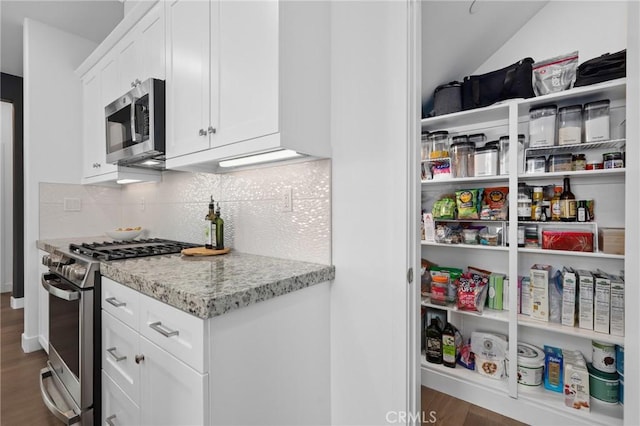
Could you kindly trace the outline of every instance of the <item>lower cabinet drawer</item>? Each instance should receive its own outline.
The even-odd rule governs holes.
[[[103,369],[102,376],[102,425],[113,426],[136,426],[140,425],[140,412],[139,408],[110,377]]]
[[[140,293],[137,291],[114,281],[106,277],[102,277],[101,302],[102,308],[132,328],[136,329],[138,325],[139,308],[138,308]]]
[[[205,361],[207,357],[205,352],[208,345],[205,321],[171,306],[151,298],[145,295],[141,295],[139,308],[140,312],[139,330],[140,334],[185,363],[200,373],[204,373],[207,367]]]
[[[134,402],[138,403],[140,391],[140,370],[138,365],[135,361],[135,357],[139,354],[139,334],[135,331],[107,312],[102,310],[102,368],[112,379]]]

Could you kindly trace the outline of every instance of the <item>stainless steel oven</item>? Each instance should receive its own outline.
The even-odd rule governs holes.
[[[194,244],[161,239],[144,239],[127,241],[110,241],[94,243],[70,244],[68,250],[57,250],[43,257],[42,262],[48,266],[48,272],[42,275],[41,284],[49,292],[49,357],[46,367],[40,371],[40,385],[43,401],[52,413],[67,425],[78,424],[88,426],[100,423],[101,407],[101,322],[100,289],[100,263],[140,257],[178,253],[185,248],[198,246]]]
[[[49,271],[41,276],[41,284],[49,294],[49,358],[46,367],[41,370],[40,381],[41,392],[44,403],[54,415],[68,425],[74,424],[91,425],[99,410],[99,405],[93,402],[99,401],[100,389],[100,381],[96,374],[96,366],[100,366],[97,357],[100,332],[100,317],[96,315],[95,307],[99,305],[99,262],[79,258],[59,252],[43,256],[43,263],[49,266]]]

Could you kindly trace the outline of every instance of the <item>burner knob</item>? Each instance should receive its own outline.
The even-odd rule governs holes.
[[[42,264],[46,266],[50,266],[51,264],[51,262],[50,255],[44,255],[42,258]]]
[[[72,273],[70,278],[77,279],[75,280],[80,280],[84,279],[87,269],[83,266],[77,265],[77,263],[73,269],[72,267]]]

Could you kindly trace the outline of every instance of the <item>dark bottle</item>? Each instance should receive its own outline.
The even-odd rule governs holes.
[[[456,329],[451,323],[447,323],[444,328],[442,332],[442,361],[444,365],[451,368],[455,368],[457,355],[457,350],[455,341],[455,337]]]
[[[215,249],[220,250],[224,249],[224,222],[220,214],[220,207],[218,202],[214,220],[215,226]]]
[[[214,201],[211,195],[210,202],[208,208],[208,213],[205,217],[206,225],[206,239],[205,248],[209,249],[213,249],[216,245],[216,239],[215,220]]]
[[[572,222],[576,221],[577,217],[576,199],[570,188],[570,182],[569,177],[564,177],[564,187],[563,191],[560,196],[560,204],[561,212],[560,217],[561,221]]]
[[[585,200],[579,200],[577,206],[577,221],[580,222],[586,222],[590,220],[589,213],[589,211]]]
[[[433,317],[430,324],[427,328],[426,335],[426,343],[427,347],[426,352],[426,358],[428,362],[440,364],[442,363],[442,331],[438,324],[438,319]]]

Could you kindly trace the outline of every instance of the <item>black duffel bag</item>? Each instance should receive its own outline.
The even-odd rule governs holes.
[[[607,53],[599,57],[591,59],[579,65],[575,82],[574,87],[584,86],[624,77],[626,76],[626,49],[612,54]]]
[[[535,96],[532,83],[532,66],[534,62],[533,58],[527,57],[505,68],[480,75],[468,76],[463,79],[462,90],[463,110],[467,110],[487,106],[500,101],[516,98],[530,98]]]

